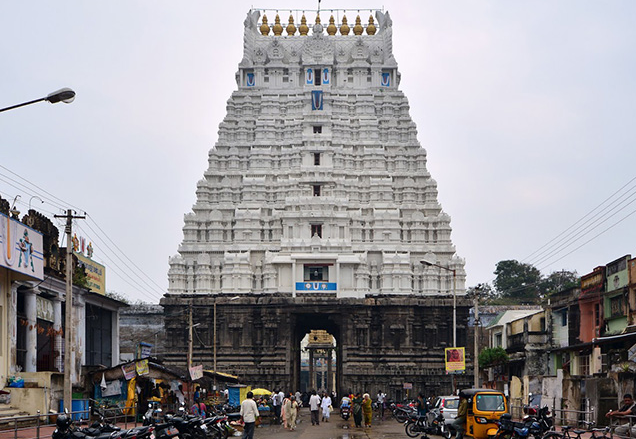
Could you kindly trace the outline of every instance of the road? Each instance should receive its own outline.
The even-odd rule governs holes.
[[[343,420],[335,410],[332,416],[329,423],[323,422],[316,426],[311,426],[310,413],[306,407],[300,410],[300,422],[296,431],[291,431],[285,430],[281,425],[263,425],[258,427],[255,432],[254,439],[283,439],[287,438],[292,439],[385,439],[409,438],[405,434],[403,425],[390,416],[390,412],[385,413],[385,420],[383,421],[374,416],[371,428],[355,428],[352,417],[347,421]]]

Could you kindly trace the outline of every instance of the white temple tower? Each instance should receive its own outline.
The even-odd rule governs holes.
[[[324,28],[317,16],[311,30],[307,28],[303,15],[300,25],[291,17],[282,25],[277,15],[273,25],[258,11],[251,11],[245,20],[244,53],[236,77],[238,88],[227,102],[227,114],[219,128],[219,140],[209,154],[209,167],[197,186],[197,201],[191,213],[185,214],[184,238],[177,255],[170,259],[169,294],[205,295],[226,294],[330,294],[340,298],[376,295],[449,295],[453,287],[451,271],[420,264],[422,259],[457,271],[457,294],[463,294],[465,281],[464,261],[456,255],[451,239],[450,216],[443,211],[437,199],[437,187],[426,167],[426,153],[417,140],[417,129],[409,114],[408,100],[399,89],[400,75],[392,51],[392,23],[389,14],[377,11],[363,27],[359,18],[349,28],[344,17],[336,26],[332,17]]]

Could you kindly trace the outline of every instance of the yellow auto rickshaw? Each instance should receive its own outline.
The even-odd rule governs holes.
[[[466,431],[465,435],[474,439],[491,439],[496,435],[498,428],[498,422],[502,414],[506,413],[508,409],[506,397],[501,391],[490,389],[466,389],[459,392],[459,396],[466,398],[468,402],[468,406],[466,418]]]

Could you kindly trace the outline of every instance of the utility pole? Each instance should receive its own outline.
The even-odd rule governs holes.
[[[188,342],[187,365],[187,373],[190,374],[190,368],[192,367],[193,353],[193,314],[192,305],[190,302],[189,306],[188,336]]]
[[[474,360],[473,358],[474,366],[474,388],[479,388],[479,371],[478,356],[478,352],[479,326],[480,323],[479,318],[479,312],[478,308],[479,292],[481,288],[481,285],[478,285],[474,291]]]
[[[72,219],[85,219],[85,216],[74,216],[72,210],[68,209],[66,215],[54,215],[55,218],[67,218],[65,230],[67,237],[66,260],[66,286],[65,309],[65,327],[64,334],[65,338],[64,371],[64,408],[72,413],[72,383],[71,379],[72,359],[72,354],[74,350],[74,345],[72,335],[72,330],[73,326],[72,321],[72,292],[73,284],[72,280],[73,268],[72,255],[73,251],[72,238]]]

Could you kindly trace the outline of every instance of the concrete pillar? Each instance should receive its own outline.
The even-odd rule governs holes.
[[[8,322],[9,326],[8,330],[9,334],[8,346],[10,351],[9,354],[9,369],[10,373],[14,374],[16,373],[17,357],[17,327],[18,323],[17,316],[17,294],[18,284],[15,282],[11,284],[8,303]]]
[[[25,372],[37,372],[37,320],[36,297],[35,290],[29,289],[21,293],[24,295],[25,312],[28,325],[26,328],[26,349]]]
[[[53,300],[53,319],[54,317],[53,330],[55,331],[54,344],[54,353],[55,359],[54,365],[55,369],[59,372],[63,372],[62,342],[63,338],[62,331],[62,305],[61,298],[55,297]]]
[[[309,349],[309,389],[310,391],[316,388],[316,378],[314,370],[314,351],[313,349]]]
[[[328,352],[327,357],[327,384],[326,386],[328,391],[331,392],[334,390],[333,383],[332,362],[332,349],[328,349],[327,352]]]

